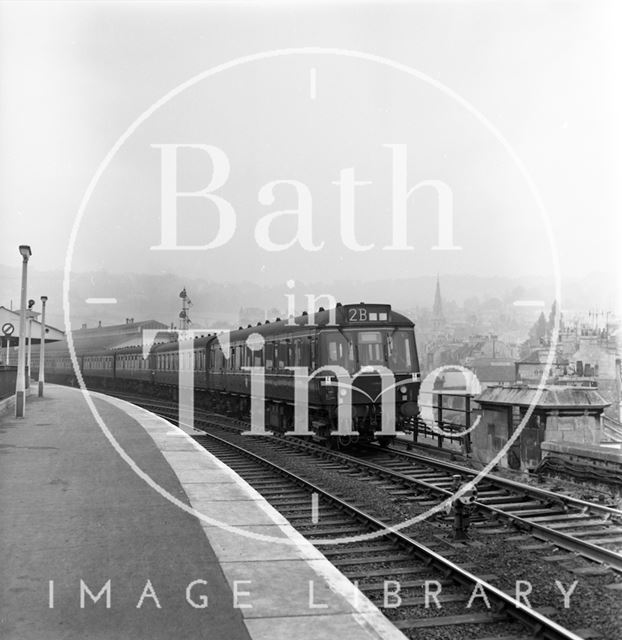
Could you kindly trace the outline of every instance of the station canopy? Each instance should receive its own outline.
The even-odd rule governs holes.
[[[17,344],[19,338],[20,320],[20,312],[12,310],[0,305],[0,337],[4,347],[9,340],[12,345]],[[41,333],[40,313],[36,312],[32,312],[31,340],[33,344],[39,344]],[[64,332],[46,323],[46,334],[45,343],[64,340],[65,336]],[[28,331],[28,321],[26,324],[26,331]]]

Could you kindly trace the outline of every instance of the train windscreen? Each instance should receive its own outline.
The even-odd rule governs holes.
[[[361,367],[379,365],[387,367],[393,371],[404,372],[412,372],[416,370],[416,360],[413,330],[361,330],[329,331],[322,332],[320,337],[321,365],[338,365],[343,367],[351,373],[356,371]]]
[[[414,337],[414,332],[411,330],[398,330],[388,337],[389,368],[393,371],[402,372],[415,372],[419,367],[415,367],[416,361],[416,355]]]

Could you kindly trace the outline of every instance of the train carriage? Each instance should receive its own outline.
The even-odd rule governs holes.
[[[226,355],[220,340],[212,339],[208,344],[207,389],[233,412],[244,415],[248,413],[250,402],[250,367],[262,368],[265,399],[265,427],[282,432],[293,430],[295,415],[295,391],[294,368],[309,375],[308,385],[309,407],[308,426],[321,439],[328,439],[337,428],[338,408],[343,391],[339,377],[335,372],[346,372],[352,387],[352,426],[362,439],[372,441],[381,424],[383,383],[380,371],[390,372],[396,397],[396,417],[398,424],[415,417],[418,412],[417,400],[420,376],[414,333],[414,324],[404,316],[392,311],[390,305],[339,305],[333,310],[321,310],[312,316],[304,315],[231,332]],[[261,348],[251,349],[253,336],[261,336]]]
[[[297,375],[308,387],[308,428],[319,439],[333,442],[338,429],[339,407],[347,396],[351,401],[352,428],[363,441],[380,440],[384,445],[391,439],[385,435],[378,437],[382,422],[383,393],[391,392],[393,400],[390,416],[394,416],[398,426],[417,417],[420,374],[412,321],[391,309],[390,304],[360,304],[338,305],[332,310],[321,309],[315,314],[260,324],[195,339],[190,343],[167,342],[153,345],[145,359],[142,347],[127,347],[114,351],[86,353],[79,357],[82,374],[88,386],[114,386],[152,395],[161,395],[174,399],[179,397],[179,384],[187,384],[194,389],[196,405],[242,417],[249,417],[251,405],[251,371],[261,372],[263,388],[266,428],[278,432],[294,431]],[[71,378],[71,363],[66,353],[62,356],[51,357],[48,365],[59,381]]]

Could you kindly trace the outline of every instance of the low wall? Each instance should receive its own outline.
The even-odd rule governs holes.
[[[0,400],[7,398],[15,393],[17,370],[17,366],[2,366],[0,369]]]
[[[568,442],[548,442],[546,441],[541,443],[541,449],[544,455],[555,454],[566,457],[570,460],[593,464],[605,468],[615,469],[617,471],[622,471],[622,448],[620,445],[608,447],[602,446],[593,446],[582,444],[575,444]]]
[[[545,442],[541,444],[543,459],[538,468],[539,472],[547,473],[563,477],[568,477],[575,481],[582,481],[598,487],[602,486],[610,489],[618,501],[622,490],[622,446],[618,444],[614,446],[597,446],[566,442]]]

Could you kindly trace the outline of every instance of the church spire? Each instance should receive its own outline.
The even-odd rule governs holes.
[[[437,276],[436,287],[433,306],[432,312],[433,320],[439,322],[439,323],[444,321],[443,311],[442,306],[442,301],[440,289],[440,280],[438,274]]]

